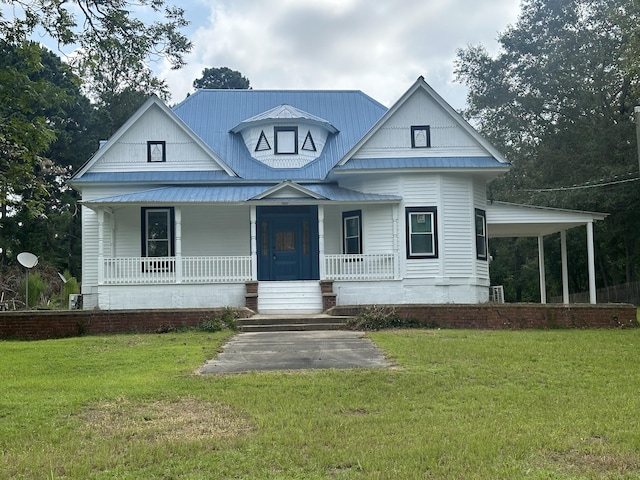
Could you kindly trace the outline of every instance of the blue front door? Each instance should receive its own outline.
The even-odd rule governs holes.
[[[319,279],[318,265],[317,207],[309,206],[302,207],[258,207],[258,279],[274,281]]]

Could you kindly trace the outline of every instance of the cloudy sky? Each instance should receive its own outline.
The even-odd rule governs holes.
[[[191,24],[186,31],[194,45],[185,68],[175,71],[159,65],[158,74],[167,79],[172,95],[172,103],[181,101],[192,88],[193,80],[200,77],[205,67],[228,67],[239,71],[249,79],[254,89],[354,89],[361,90],[387,106],[396,101],[420,75],[456,109],[464,108],[466,89],[452,80],[456,49],[470,45],[483,44],[492,54],[497,52],[497,35],[516,21],[519,10],[519,0],[210,0],[183,0],[178,2]]]

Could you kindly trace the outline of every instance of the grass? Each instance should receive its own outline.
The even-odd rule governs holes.
[[[214,355],[231,333],[186,332],[157,335],[124,335],[31,342],[0,341],[0,478],[49,479],[225,479],[419,479],[442,478],[471,479],[519,478],[530,479],[640,479],[640,329],[624,330],[482,331],[442,330],[412,330],[380,332],[369,335],[393,360],[396,367],[380,370],[331,370],[251,373],[235,375],[196,375],[197,368]]]

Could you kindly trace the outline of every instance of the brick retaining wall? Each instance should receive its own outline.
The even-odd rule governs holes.
[[[86,335],[137,332],[144,333],[163,331],[172,328],[183,328],[196,326],[207,320],[224,313],[225,309],[220,309],[144,310],[117,310],[105,311],[101,310],[55,311],[16,311],[0,312],[0,339],[18,339],[31,340],[68,337]],[[240,317],[249,317],[253,313],[246,309],[237,309]]]
[[[417,321],[426,327],[437,328],[507,329],[556,328],[606,328],[639,327],[636,317],[636,306],[628,304],[571,304],[567,305],[553,304],[499,304],[490,303],[477,305],[457,304],[435,305],[406,305],[393,307],[396,313],[403,318],[409,318]],[[332,315],[354,315],[367,306],[349,307],[338,306],[331,310]]]
[[[444,305],[408,305],[395,307],[396,313],[403,317],[417,320],[426,327],[489,329],[562,328],[606,328],[637,327],[636,306],[624,304],[604,304],[598,305],[578,304],[564,305],[550,304],[546,305],[532,304],[485,304],[473,305],[448,304]],[[142,333],[164,331],[170,328],[192,327],[223,313],[225,309],[182,309],[178,310],[120,310],[104,311],[98,310],[76,311],[18,311],[0,312],[0,339],[21,339],[30,340],[69,337],[82,335],[136,332]],[[329,310],[332,315],[356,315],[364,306],[353,307],[339,306]],[[247,309],[237,309],[240,317],[250,317],[253,312]]]

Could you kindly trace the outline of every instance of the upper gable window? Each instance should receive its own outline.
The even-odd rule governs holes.
[[[411,126],[411,148],[427,148],[431,147],[430,130],[430,126],[426,125],[427,126]]]
[[[166,162],[166,141],[147,141],[147,162]]]
[[[274,127],[275,151],[276,154],[298,154],[298,127]]]
[[[302,146],[302,150],[315,152],[316,151],[316,147],[310,131],[308,131]]]
[[[271,150],[271,147],[264,133],[264,131],[261,131],[261,133],[257,143],[255,149],[256,152],[260,151],[264,151]]]

